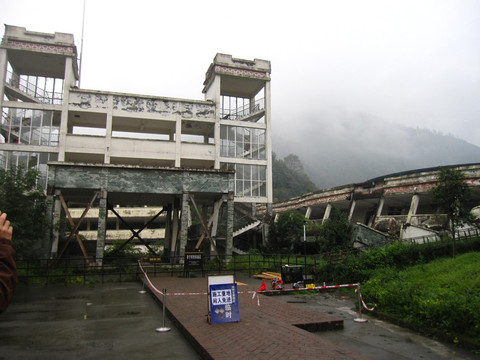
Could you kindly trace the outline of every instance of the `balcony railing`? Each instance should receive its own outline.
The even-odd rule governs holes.
[[[264,98],[257,100],[253,104],[249,104],[233,109],[221,109],[221,118],[223,119],[236,120],[240,120],[248,116],[264,110],[265,104]]]
[[[7,83],[11,86],[17,89],[23,93],[43,103],[52,104],[61,104],[63,100],[63,92],[55,92],[55,84],[57,79],[43,78],[38,77],[20,76],[16,77],[12,72],[8,71],[7,74]],[[50,91],[46,90],[48,79],[52,82],[53,89]],[[42,79],[44,83],[43,86],[40,83]],[[34,79],[34,82],[30,81],[30,79]],[[62,81],[62,88],[63,86],[63,79]]]

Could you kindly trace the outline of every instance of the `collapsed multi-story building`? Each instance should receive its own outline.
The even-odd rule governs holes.
[[[441,238],[444,229],[448,228],[447,217],[442,211],[431,190],[438,185],[438,177],[441,166],[401,172],[378,177],[361,183],[349,184],[306,194],[274,204],[273,210],[275,214],[294,209],[299,211],[311,220],[322,223],[329,219],[333,206],[347,215],[350,223],[355,226],[354,236],[358,246],[380,244],[391,239],[397,239],[414,242],[434,241]],[[470,190],[470,197],[463,206],[471,210],[476,219],[480,219],[480,163],[450,166],[462,174]],[[459,236],[479,235],[478,227],[468,224],[459,227]]]
[[[254,216],[255,204],[264,204],[270,214],[272,199],[272,186],[270,62],[265,60],[240,60],[224,54],[216,55],[206,74],[203,91],[205,97],[203,101],[82,89],[78,87],[79,81],[77,49],[72,34],[58,33],[50,34],[28,31],[22,27],[6,25],[0,49],[0,94],[1,106],[0,167],[6,169],[23,163],[40,171],[39,181],[45,188],[52,205],[48,215],[51,225],[49,235],[43,240],[42,247],[53,258],[61,256],[70,243],[78,243],[86,258],[94,257],[98,263],[103,259],[105,244],[113,216],[116,230],[122,228],[130,231],[131,238],[149,247],[149,242],[142,238],[141,230],[162,228],[165,254],[183,256],[192,232],[191,218],[196,216],[201,235],[195,238],[194,248],[205,246],[229,256],[235,251],[234,237],[251,228],[266,230],[258,233],[266,236],[268,228]],[[77,234],[83,229],[95,232],[95,253],[90,255],[84,239]],[[71,231],[64,236],[61,226],[62,219],[70,222]],[[220,213],[226,225],[223,232],[217,231]],[[95,213],[93,230],[84,220]],[[141,226],[127,223],[129,219],[140,219]],[[80,216],[71,216],[77,210],[82,208]]]

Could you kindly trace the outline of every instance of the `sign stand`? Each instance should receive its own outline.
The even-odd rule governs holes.
[[[234,281],[234,275],[224,275],[222,276],[208,276],[208,295],[209,305],[208,320],[210,324],[226,323],[231,322],[236,322],[240,321],[238,305],[238,298],[237,285]]]

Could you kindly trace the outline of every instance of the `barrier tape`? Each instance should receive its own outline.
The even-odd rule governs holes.
[[[376,309],[377,305],[376,304],[372,307],[374,308],[368,308],[363,299],[363,297],[361,293],[359,291],[359,287],[358,286],[356,290],[355,291],[355,292],[359,292],[359,297],[362,304],[364,308],[368,311],[374,311]]]
[[[253,294],[252,300],[255,298],[256,294],[267,293],[287,292],[306,291],[316,290],[333,289],[349,287],[359,287],[360,283],[350,283],[352,284],[330,285],[326,285],[310,288],[287,289],[255,291],[256,290],[241,291],[237,294]],[[153,290],[159,294],[164,296],[164,293],[155,287],[149,278],[142,266],[140,260],[138,260],[138,264],[141,271],[144,275],[146,280]],[[166,295],[171,296],[183,296],[208,295],[208,292],[197,292],[193,293],[181,292],[177,292],[173,293],[166,293]],[[260,306],[260,301],[257,296],[258,302],[258,306]]]
[[[138,264],[140,269],[144,275],[146,280],[151,287],[154,291],[161,295],[164,295],[163,292],[157,289],[150,280],[147,274],[144,270],[140,262],[140,260],[138,260]]]

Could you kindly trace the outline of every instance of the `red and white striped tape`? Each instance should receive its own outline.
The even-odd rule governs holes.
[[[360,286],[358,286],[356,290],[354,291],[359,293],[359,297],[362,304],[364,308],[368,311],[374,311],[376,309],[377,305],[376,304],[372,307],[374,308],[368,308],[363,299],[363,297],[361,293],[359,292],[360,290]]]
[[[289,292],[311,290],[334,289],[338,288],[353,287],[357,287],[360,285],[357,283],[351,283],[353,284],[348,284],[321,286],[310,288],[285,289],[278,290],[274,290],[252,291],[253,290],[237,292],[240,294],[254,294],[253,299],[256,293],[272,293],[283,292],[281,293]],[[146,280],[153,290],[163,296],[163,292],[156,288],[150,280],[147,273],[146,273],[141,264],[139,259],[138,264],[141,271],[144,275]],[[179,296],[202,295],[208,295],[208,292],[197,292],[193,293],[189,292],[176,292],[174,293],[167,293],[167,295],[172,296]]]

